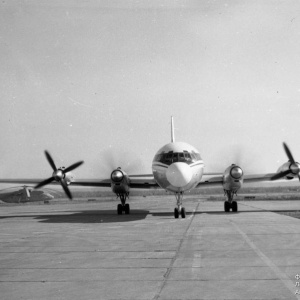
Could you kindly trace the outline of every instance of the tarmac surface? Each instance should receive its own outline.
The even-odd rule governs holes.
[[[175,197],[161,196],[159,197],[135,197],[130,200],[131,214],[119,216],[116,212],[117,201],[72,202],[71,204],[29,205],[0,205],[0,299],[89,299],[150,299],[190,299],[300,299],[300,236],[300,219],[283,214],[299,216],[300,201],[239,201],[239,213],[224,213],[222,201],[209,201],[195,196],[185,199],[184,203],[187,213],[186,219],[174,219],[173,212],[175,205]]]

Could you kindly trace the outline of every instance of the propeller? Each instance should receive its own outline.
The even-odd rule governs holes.
[[[76,163],[75,163],[68,167],[64,169],[57,169],[57,168],[49,152],[45,151],[46,158],[53,170],[53,172],[52,177],[49,178],[41,182],[34,187],[36,189],[51,183],[51,182],[55,181],[60,183],[68,198],[72,200],[72,195],[64,179],[65,178],[65,174],[75,169],[80,166],[83,162],[84,161],[80,161]]]
[[[283,145],[285,152],[288,157],[291,164],[290,165],[288,169],[282,172],[280,172],[271,177],[271,180],[276,180],[282,178],[291,173],[298,176],[300,182],[300,176],[299,171],[300,173],[299,165],[294,159],[286,143],[283,143]]]
[[[112,148],[106,149],[101,151],[100,155],[101,159],[100,160],[102,172],[102,176],[103,175],[108,178],[113,170],[116,170],[120,166],[127,174],[134,173],[140,173],[144,171],[144,166],[143,162],[140,157],[136,154],[125,150],[120,148]]]
[[[214,153],[211,153],[209,157],[206,158],[207,163],[205,163],[208,172],[215,172],[215,170],[222,170],[218,172],[222,174],[224,169],[226,169],[229,165],[234,164],[238,166],[242,169],[244,174],[251,173],[255,174],[261,169],[260,158],[255,150],[244,145],[235,144],[227,148],[227,146],[220,149]],[[226,157],[226,160],[219,158],[217,157]]]

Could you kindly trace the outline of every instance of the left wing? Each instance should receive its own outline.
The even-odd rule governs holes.
[[[128,185],[132,188],[150,189],[155,188],[153,189],[157,189],[161,188],[154,179],[155,178],[147,179],[133,179],[130,175],[130,185]]]
[[[31,184],[36,185],[42,181],[40,180],[44,180],[40,178],[38,179],[0,179],[0,183],[18,184]],[[50,184],[58,184],[57,182],[53,182]]]
[[[71,186],[102,187],[111,187],[111,179],[105,179],[101,180],[97,179],[82,179],[80,180],[72,181]],[[130,182],[129,186],[133,188],[139,188],[143,189],[154,188],[160,188],[158,184],[156,182],[153,177],[148,179],[144,178],[132,178],[130,175]],[[40,183],[42,179],[41,178],[37,179],[29,179],[23,178],[25,179],[19,178],[21,179],[0,179],[0,183],[17,184],[29,184],[36,185]],[[58,182],[54,181],[48,184],[54,185],[61,184]],[[133,176],[136,177],[145,177],[145,175],[140,175],[142,176]]]
[[[77,180],[71,183],[72,186],[81,186],[100,187],[111,187],[112,181],[111,183],[111,179],[98,180],[94,179],[88,179],[84,180]],[[151,188],[160,188],[159,186],[153,178],[149,179],[133,179],[130,175],[129,187],[132,188],[148,189]]]

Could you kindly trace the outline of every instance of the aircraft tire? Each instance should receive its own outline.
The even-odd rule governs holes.
[[[185,209],[186,208],[182,207],[181,212],[181,217],[184,218],[185,218],[186,214]]]
[[[229,212],[230,210],[230,203],[227,201],[225,201],[224,204],[224,210],[225,212]]]
[[[125,212],[125,214],[130,214],[130,208],[129,204],[125,204],[124,208]]]
[[[123,209],[122,205],[120,204],[118,204],[117,209],[118,215],[122,215]]]
[[[232,204],[232,210],[233,212],[237,212],[238,210],[238,206],[236,201],[233,201]]]
[[[177,218],[179,217],[179,212],[177,206],[174,210],[174,217]]]

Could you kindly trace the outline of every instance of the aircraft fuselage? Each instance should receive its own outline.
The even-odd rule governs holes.
[[[187,143],[181,142],[176,142],[172,143],[169,143],[159,149],[154,158],[152,164],[152,171],[156,181],[160,187],[166,190],[177,193],[181,193],[196,187],[202,177],[204,169],[204,164],[197,149]]]

